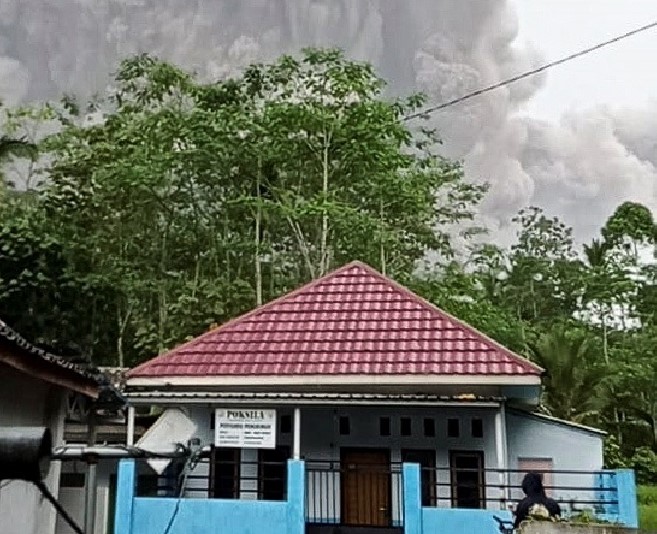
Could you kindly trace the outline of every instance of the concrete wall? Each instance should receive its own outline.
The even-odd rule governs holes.
[[[66,406],[64,391],[34,379],[7,366],[0,365],[0,426],[48,426],[52,433],[54,445],[61,444],[63,440],[63,426]],[[56,513],[51,504],[41,498],[40,492],[31,484],[19,481],[0,483],[0,529],[3,534],[53,534],[55,526]],[[60,462],[53,462],[45,482],[54,495],[58,496]]]
[[[170,534],[200,534],[206,532],[224,532],[234,534],[303,534],[305,529],[304,512],[305,479],[303,462],[293,461],[288,462],[288,500],[283,502],[206,499],[140,498],[134,497],[135,480],[135,463],[130,460],[122,460],[120,466],[117,493],[117,504],[115,526],[115,534],[158,534],[166,531]]]
[[[500,532],[498,525],[494,518],[496,516],[502,519],[511,520],[511,514],[507,511],[472,510],[458,509],[445,510],[430,508],[422,508],[422,524],[423,528],[422,532],[426,534],[441,532],[452,534],[496,534]]]
[[[506,417],[507,425],[507,439],[508,465],[510,469],[518,469],[520,459],[528,459],[551,460],[555,470],[599,471],[603,466],[603,435],[559,424],[527,415],[521,415],[517,413],[508,413]],[[553,485],[586,488],[595,488],[595,475],[569,474],[557,474],[553,474]],[[553,492],[552,497],[565,500],[590,501],[595,499],[595,491],[561,490]],[[588,504],[566,504],[564,512],[594,508]],[[511,475],[510,480],[513,485],[520,485],[522,473]],[[512,492],[512,497],[519,498],[523,495],[519,489]]]
[[[523,534],[629,534],[637,531],[636,530],[621,527],[605,525],[588,525],[578,524],[572,525],[565,523],[531,522],[523,525],[518,533]]]

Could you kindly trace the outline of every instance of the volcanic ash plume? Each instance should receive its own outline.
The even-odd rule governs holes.
[[[411,0],[169,0],[0,0],[0,95],[7,104],[57,97],[66,92],[87,96],[104,89],[120,58],[144,51],[193,69],[209,79],[233,75],[243,66],[307,46],[340,46],[352,57],[372,61],[390,82],[390,92],[400,94],[418,89],[427,93],[433,102],[443,102],[536,66],[542,58],[533,47],[516,43],[518,21],[509,0]],[[574,225],[578,236],[587,240],[620,201],[630,198],[655,205],[655,157],[657,110],[623,111],[596,109],[544,123],[517,115],[546,80],[541,75],[468,101],[435,114],[432,120],[440,130],[446,155],[464,160],[469,179],[489,182],[492,188],[482,207],[481,217],[500,239],[508,238],[508,221],[519,208],[536,203]]]

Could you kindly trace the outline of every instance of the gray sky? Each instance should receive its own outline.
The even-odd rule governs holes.
[[[654,62],[657,49],[657,29],[653,29],[549,71],[546,85],[525,108],[527,114],[555,121],[562,113],[577,109],[587,108],[598,104],[638,107],[657,99],[657,69]],[[650,22],[657,20],[657,0],[515,0],[519,22],[518,42],[530,42],[550,61]]]

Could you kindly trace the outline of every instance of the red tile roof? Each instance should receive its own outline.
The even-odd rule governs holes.
[[[362,263],[354,262],[200,336],[129,371],[128,378],[314,375],[541,375],[541,368],[505,348]]]

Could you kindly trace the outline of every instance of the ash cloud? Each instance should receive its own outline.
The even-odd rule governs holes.
[[[510,0],[413,0],[409,2],[385,0],[0,0],[0,97],[8,104],[58,97],[65,92],[87,96],[104,89],[120,58],[146,51],[212,78],[232,75],[249,62],[265,60],[307,46],[340,46],[352,57],[372,61],[390,84],[390,92],[402,94],[417,89],[426,92],[433,103],[448,100],[538,65],[542,59],[538,50],[515,42],[519,23]],[[499,242],[507,242],[511,233],[508,222],[519,208],[535,203],[575,226],[577,238],[590,239],[618,203],[629,198],[656,207],[657,105],[647,110],[619,110],[600,108],[561,117],[547,123],[521,116],[522,107],[541,87],[546,77],[536,76],[443,111],[432,119],[443,137],[445,155],[463,160],[469,179],[489,182],[492,188],[482,207],[481,216]]]

